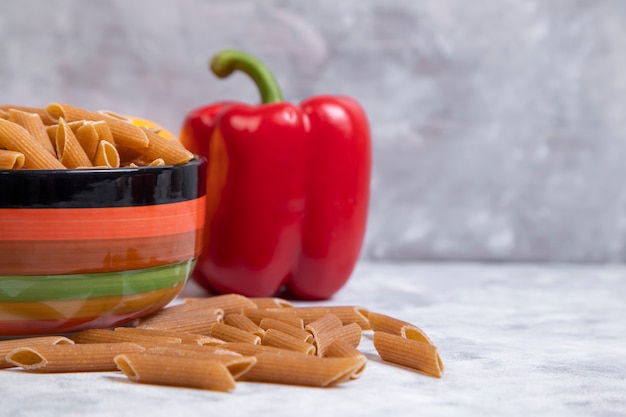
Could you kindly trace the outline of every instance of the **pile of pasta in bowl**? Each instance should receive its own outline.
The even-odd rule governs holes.
[[[112,168],[185,164],[193,158],[193,154],[187,150],[176,140],[172,140],[158,126],[146,126],[132,118],[124,116],[108,111],[91,111],[61,103],[51,103],[43,108],[37,108],[7,105],[0,106],[0,169],[63,169]]]

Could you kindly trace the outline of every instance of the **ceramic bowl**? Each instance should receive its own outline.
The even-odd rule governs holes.
[[[205,203],[205,159],[195,158],[186,165],[113,169],[49,170],[0,170],[0,336],[67,333],[95,327],[104,328],[120,325],[160,309],[178,295],[189,277],[201,248]]]

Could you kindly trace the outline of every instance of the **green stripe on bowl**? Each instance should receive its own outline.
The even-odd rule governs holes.
[[[175,286],[188,278],[195,264],[195,260],[190,260],[185,262],[152,268],[106,273],[65,275],[35,276],[0,276],[0,302],[22,302],[54,300],[85,300],[104,297],[139,294]]]

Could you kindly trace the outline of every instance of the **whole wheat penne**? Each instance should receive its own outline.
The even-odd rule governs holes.
[[[373,338],[374,347],[383,360],[389,362],[401,365],[418,370],[434,377],[440,378],[443,370],[440,364],[440,360],[437,349],[434,345],[392,334],[380,331],[375,331]]]
[[[97,166],[103,166],[109,168],[120,168],[120,158],[117,150],[114,145],[109,142],[105,140],[101,140],[97,146],[95,155],[93,159],[93,164]]]
[[[141,150],[147,148],[149,141],[145,133],[138,127],[126,121],[110,115],[90,111],[65,104],[57,103],[51,103],[45,108],[51,119],[57,121],[62,118],[68,122],[82,120],[101,121],[105,121],[109,127],[116,145],[122,147]]]
[[[133,343],[90,343],[88,344],[73,344],[16,348],[6,355],[7,362],[29,371],[50,372],[77,372],[100,371],[113,371],[117,369],[113,358],[121,353],[138,352],[145,350],[140,346]]]
[[[424,331],[412,324],[402,320],[383,314],[373,312],[369,311],[368,314],[368,319],[373,330],[375,331],[384,332],[400,336],[409,339],[418,341],[429,344],[433,344],[431,340]],[[439,367],[443,370],[444,366],[440,357],[438,357]]]
[[[55,149],[54,149],[46,131],[46,127],[38,113],[27,112],[16,109],[11,109],[8,111],[9,115],[9,120],[18,124],[28,131],[35,140],[42,144],[44,148],[53,155],[56,156]]]
[[[260,321],[259,326],[266,331],[270,329],[275,329],[287,334],[309,344],[313,342],[313,335],[309,332],[300,328],[294,326],[282,321],[270,318],[265,318]]]
[[[384,332],[401,336],[410,339],[419,341],[430,344],[432,343],[428,336],[420,329],[412,324],[387,315],[369,311],[367,316],[371,326],[372,330]]]
[[[205,349],[181,349],[174,347],[156,347],[151,349],[146,350],[145,353],[150,354],[181,357],[192,359],[202,359],[219,361],[225,365],[235,380],[247,372],[256,362],[255,356],[246,356],[230,351],[221,349],[210,352]]]
[[[149,140],[148,146],[144,149],[142,149],[142,155],[149,160],[154,160],[158,158],[162,158],[165,164],[172,165],[185,164],[193,158],[193,154],[185,148],[176,140],[166,139],[149,129],[144,127],[142,130]]]
[[[263,336],[261,342],[263,345],[272,346],[302,353],[306,355],[315,355],[316,351],[315,346],[290,335],[279,330],[273,329],[268,329]]]
[[[203,346],[215,346],[226,343],[219,339],[204,335],[185,333],[174,330],[166,330],[148,329],[132,327],[118,327],[113,330],[125,334],[133,335],[156,336],[165,336],[180,339],[182,344],[187,344]]]
[[[45,125],[49,125],[57,122],[49,118],[47,113],[44,108],[28,106],[24,106],[7,104],[0,106],[0,108],[4,110],[8,115],[8,111],[12,109],[19,110],[28,113],[33,113],[38,114]]]
[[[339,317],[344,325],[352,323],[356,323],[364,330],[370,330],[371,328],[367,318],[368,310],[362,307],[356,306],[314,306],[312,307],[297,307],[288,310],[293,310],[293,314],[303,318],[305,325],[322,317],[327,314],[333,314]]]
[[[87,167],[94,166],[86,154],[76,137],[74,133],[64,120],[61,118],[59,121],[59,126],[56,133],[55,142],[55,146],[58,158],[64,166],[68,168]]]
[[[294,355],[298,356],[305,355],[302,353],[288,350],[272,346],[264,345],[257,345],[248,343],[238,342],[229,342],[220,347],[240,354],[246,356],[255,356],[260,353],[267,352],[278,355]]]
[[[261,337],[263,337],[265,330],[263,329],[246,316],[242,314],[237,314],[226,314],[224,318],[224,324],[226,324],[240,329]]]
[[[97,131],[93,124],[94,123],[83,123],[75,132],[76,138],[80,144],[88,158],[92,161],[94,160],[100,139]],[[94,165],[98,165],[97,163]]]
[[[331,344],[326,351],[326,357],[365,357],[364,353],[359,350],[344,340],[340,339],[335,339]]]
[[[342,327],[343,324],[340,318],[334,314],[329,314],[324,315],[316,320],[312,321],[305,325],[305,330],[313,334],[314,338],[315,338],[317,334],[331,331],[331,330]]]
[[[290,308],[272,309],[268,309],[250,308],[252,309],[247,309],[242,313],[259,325],[264,318],[270,318],[284,322],[299,328],[304,329],[304,320],[291,310],[296,310]]]
[[[354,347],[355,348],[359,346],[362,334],[362,330],[358,324],[354,323],[350,323],[350,324],[333,329],[327,332],[319,333],[313,343],[316,347],[318,356],[326,356],[328,348],[335,342],[333,341],[341,340]]]
[[[207,308],[191,310],[178,310],[176,306],[163,309],[145,318],[139,319],[135,327],[144,328],[166,330],[175,330],[181,332],[209,335],[213,324],[222,321],[224,316],[223,310],[216,308]]]
[[[8,150],[23,153],[25,158],[23,168],[30,169],[66,169],[61,162],[60,162],[52,155],[23,128],[15,123],[0,118],[0,147]]]
[[[254,344],[261,344],[261,338],[254,334],[244,330],[222,323],[214,323],[211,328],[209,335],[216,338],[223,340],[227,342],[240,342]]]
[[[31,337],[7,340],[0,340],[0,369],[14,366],[6,361],[5,356],[16,348],[25,347],[34,347],[43,345],[46,346],[62,344],[72,344],[75,342],[64,336],[41,336],[39,337]]]
[[[145,343],[149,344],[160,343],[170,343],[179,344],[183,341],[181,338],[169,335],[143,334],[136,332],[119,332],[107,329],[87,329],[74,334],[71,338],[76,343],[115,343],[126,342],[135,343],[141,345]]]
[[[180,386],[221,391],[232,391],[235,387],[235,380],[225,365],[219,361],[210,359],[201,359],[140,353],[118,355],[114,360],[117,366],[129,379],[137,382],[173,386]]]
[[[243,356],[241,353],[225,348],[226,342],[221,345],[203,345],[203,346],[192,344],[162,344],[148,345],[144,346],[145,352],[152,353],[184,352],[189,352],[189,355],[193,355],[194,353],[212,355],[226,355]],[[176,353],[175,356],[183,356],[187,353]]]
[[[23,167],[25,160],[24,154],[20,152],[6,150],[0,149],[0,169],[6,170],[13,169],[20,169]]]
[[[275,297],[250,297],[250,300],[254,302],[257,308],[264,309],[287,308],[292,308],[295,306],[287,300],[281,298]]]
[[[208,297],[187,297],[183,299],[184,303],[170,308],[185,309],[212,308],[218,308],[224,311],[224,314],[232,314],[241,313],[245,310],[249,309],[256,308],[256,304],[247,297],[237,294],[225,294]]]
[[[316,356],[295,353],[291,355],[282,353],[262,352],[255,355],[257,362],[241,379],[247,381],[266,382],[299,385],[322,387],[332,386],[349,380],[356,370],[362,367],[362,359],[350,357],[346,358],[323,358]]]

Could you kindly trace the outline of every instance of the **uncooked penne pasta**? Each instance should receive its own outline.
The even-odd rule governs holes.
[[[363,364],[362,359],[353,357],[341,358],[325,358],[297,353],[289,354],[282,352],[275,353],[267,351],[255,355],[257,362],[241,379],[247,381],[266,382],[299,385],[322,387],[332,386],[350,380],[350,376],[355,374],[356,370],[361,368]]]
[[[83,123],[75,132],[76,138],[80,144],[88,158],[93,161],[95,156],[100,140],[98,133],[96,129],[92,123]]]
[[[6,170],[13,169],[20,169],[23,167],[25,160],[24,154],[20,152],[6,150],[0,149],[0,169]]]
[[[105,121],[93,121],[88,124],[91,124],[96,132],[99,139],[104,140],[114,145],[116,145],[113,135],[109,127]]]
[[[139,352],[145,349],[135,343],[90,343],[88,344],[73,344],[16,348],[6,355],[7,362],[29,371],[50,372],[88,372],[113,371],[117,368],[112,358],[122,353]]]
[[[213,324],[217,322],[222,322],[224,315],[223,310],[216,308],[205,308],[190,310],[183,310],[177,309],[178,305],[173,307],[165,308],[149,316],[139,319],[135,327],[142,328],[165,330],[175,330],[181,332],[209,335]]]
[[[126,121],[110,115],[90,111],[65,104],[57,103],[50,103],[46,108],[46,110],[52,120],[58,121],[61,117],[68,122],[82,120],[101,121],[105,121],[109,127],[116,145],[127,148],[140,150],[148,147],[149,141],[145,133],[138,127]]]
[[[218,308],[222,310],[225,315],[232,314],[239,314],[246,310],[256,308],[256,304],[251,300],[243,295],[235,294],[224,294],[210,297],[188,297],[183,299],[184,304],[172,307],[170,307],[182,310],[187,310],[203,308]]]
[[[149,160],[163,159],[164,163],[175,165],[187,163],[189,161],[193,158],[193,154],[185,148],[176,140],[166,139],[149,129],[144,127],[142,130],[149,140],[148,148],[142,149],[142,155]]]
[[[352,323],[356,323],[364,330],[370,330],[371,328],[367,318],[368,310],[362,307],[354,306],[315,306],[313,307],[297,307],[288,310],[293,310],[292,314],[298,315],[299,317],[303,318],[305,325],[322,317],[327,314],[333,314],[339,317],[344,325]]]
[[[224,324],[226,324],[240,329],[261,337],[263,337],[265,330],[263,329],[246,316],[242,314],[234,314],[225,314],[224,320]]]
[[[290,335],[275,329],[268,329],[263,336],[261,342],[263,345],[276,347],[302,353],[306,355],[315,355],[316,349],[314,345],[303,341]]]
[[[98,144],[95,155],[93,159],[93,164],[97,166],[103,166],[109,168],[116,168],[120,167],[120,158],[117,150],[114,145],[107,141],[101,140]]]
[[[305,330],[309,331],[313,336],[313,344],[316,348],[317,356],[325,356],[327,350],[332,343],[338,339],[344,340],[351,345],[355,347],[359,345],[361,338],[362,330],[358,324],[352,323],[344,326],[338,316],[331,314],[327,314],[321,318],[312,322],[305,326]]]
[[[389,362],[412,368],[438,378],[442,376],[443,371],[437,349],[434,345],[392,334],[380,331],[375,331],[373,338],[374,347],[383,360]]]
[[[199,359],[142,353],[116,355],[114,360],[117,366],[130,380],[143,383],[197,388],[220,391],[232,391],[235,387],[235,381],[227,366],[218,360],[206,359]]]
[[[222,323],[214,323],[211,328],[209,335],[216,338],[223,340],[227,342],[238,342],[254,344],[261,344],[261,338],[254,334],[244,330]]]
[[[295,309],[288,308],[280,309],[266,309],[252,308],[244,310],[243,314],[250,318],[254,322],[258,324],[265,318],[270,318],[281,321],[304,330],[304,320],[294,312]]]
[[[352,357],[360,359],[362,363],[361,367],[357,367],[352,374],[346,375],[346,380],[352,380],[360,378],[366,367],[367,363],[367,359],[365,355],[357,349],[344,341],[339,339],[337,339],[330,345],[326,352],[325,357]]]
[[[419,328],[409,323],[390,316],[369,311],[367,317],[373,331],[380,331],[396,335],[430,344],[432,343],[428,336]]]
[[[30,169],[66,169],[61,162],[60,162],[52,155],[23,128],[15,123],[0,118],[0,147],[7,150],[19,152],[24,154],[24,163],[23,168]]]
[[[0,108],[7,112],[12,109],[22,111],[28,113],[34,113],[39,115],[42,122],[46,125],[51,125],[57,122],[49,118],[48,114],[44,108],[36,107],[25,106],[13,105],[8,104],[0,106]]]
[[[41,336],[39,337],[31,337],[6,340],[0,340],[0,369],[14,366],[6,361],[5,356],[16,348],[25,347],[48,346],[62,344],[74,344],[74,341],[64,336]]]
[[[31,113],[16,109],[11,109],[8,111],[9,115],[9,120],[18,124],[28,131],[35,140],[42,144],[44,148],[53,155],[56,156],[55,150],[47,133],[46,127],[38,113]]]
[[[167,343],[181,344],[182,340],[181,338],[169,335],[146,334],[142,334],[138,332],[119,332],[107,329],[87,329],[74,334],[71,338],[76,343],[84,344],[85,343],[115,343],[126,342],[135,343],[140,345],[144,344]]]
[[[260,321],[259,326],[266,331],[270,329],[275,329],[287,334],[300,340],[307,343],[312,343],[313,339],[313,335],[309,332],[301,328],[299,328],[282,321],[270,318],[265,318]]]
[[[222,349],[217,349],[210,351],[204,348],[188,349],[181,349],[177,347],[168,347],[164,346],[147,349],[145,353],[150,354],[181,357],[192,359],[200,359],[215,360],[224,364],[232,375],[234,379],[238,379],[242,375],[246,373],[256,362],[255,356],[244,356],[235,352]]]
[[[63,165],[68,168],[87,167],[94,166],[78,141],[74,133],[64,120],[61,118],[59,121],[59,126],[56,133],[55,142],[55,146],[58,158]]]
[[[0,118],[2,119],[9,120],[9,113],[6,111],[0,108]]]
[[[182,344],[187,344],[203,346],[216,346],[226,343],[219,339],[204,335],[185,333],[174,330],[166,330],[148,329],[132,327],[118,327],[113,330],[122,334],[152,336],[150,337],[158,336],[165,336],[180,339]]]
[[[275,297],[250,297],[250,300],[254,302],[257,308],[264,309],[287,308],[292,308],[295,306],[287,300],[281,298]]]

